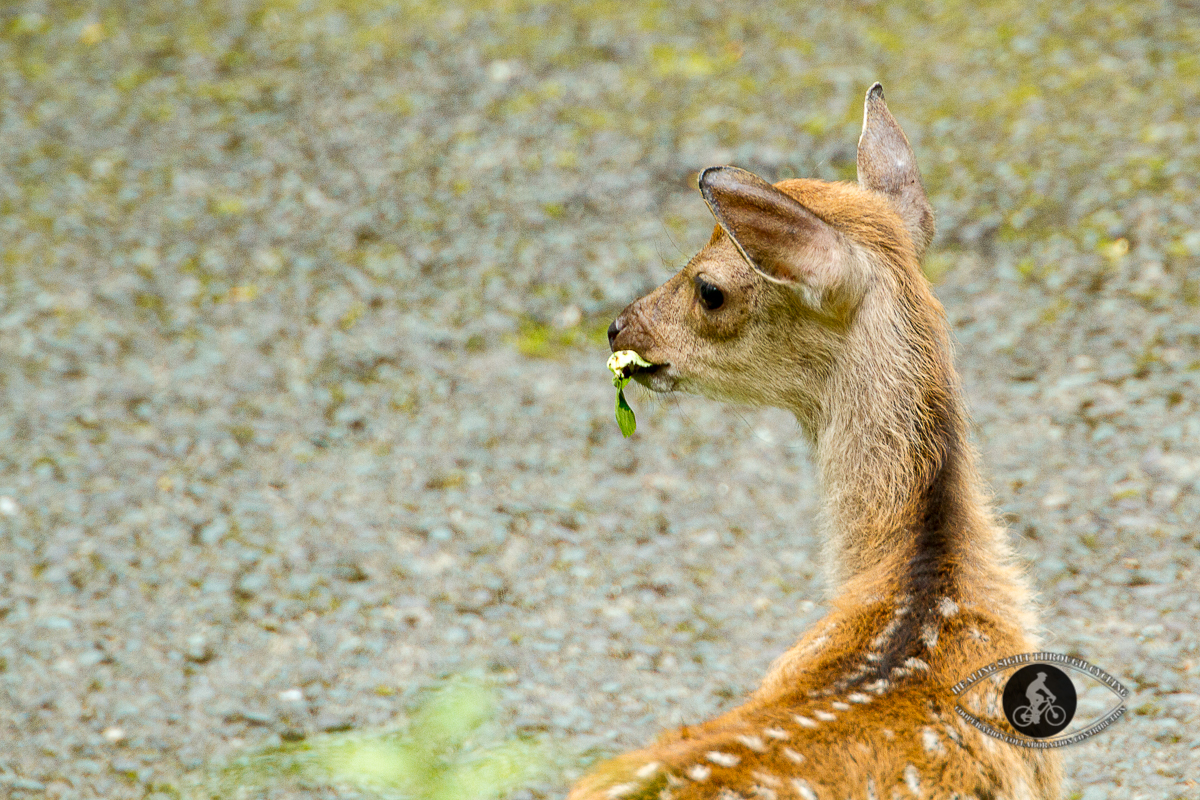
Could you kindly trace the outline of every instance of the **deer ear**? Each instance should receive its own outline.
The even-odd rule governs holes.
[[[720,226],[730,237],[748,264],[769,280],[783,284],[806,287],[822,294],[840,283],[845,249],[835,230],[796,200],[752,173],[732,166],[705,168],[699,179],[701,193]]]
[[[903,221],[913,241],[919,259],[934,235],[933,209],[927,198],[913,152],[904,133],[887,108],[881,84],[876,82],[866,93],[863,127],[857,154],[857,174],[859,185],[886,195]]]

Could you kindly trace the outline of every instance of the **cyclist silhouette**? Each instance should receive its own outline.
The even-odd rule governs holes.
[[[1043,739],[1060,731],[1068,724],[1076,709],[1076,694],[1070,679],[1059,669],[1047,664],[1038,664],[1021,668],[1007,683],[1004,692],[1004,710],[1007,719],[1020,734]],[[1025,698],[1027,703],[1018,705]]]
[[[1056,695],[1045,686],[1046,672],[1038,672],[1036,679],[1025,689],[1025,694],[1030,704],[1032,723],[1035,724],[1040,721],[1043,708],[1052,704],[1057,700]]]

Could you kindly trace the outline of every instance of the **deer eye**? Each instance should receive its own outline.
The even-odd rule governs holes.
[[[716,310],[722,306],[725,300],[723,292],[716,286],[700,278],[696,278],[695,283],[699,297],[701,301],[707,310],[712,311]]]

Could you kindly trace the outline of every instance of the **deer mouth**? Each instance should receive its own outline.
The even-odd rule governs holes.
[[[673,390],[674,382],[667,374],[667,368],[671,365],[668,363],[656,363],[649,366],[635,366],[630,375],[638,384],[656,392],[666,392]]]
[[[656,392],[671,391],[674,381],[670,379],[665,382],[661,379],[665,368],[670,367],[669,363],[653,363],[643,357],[635,350],[614,350],[607,363],[608,368],[613,374],[613,385],[620,389],[631,380]]]

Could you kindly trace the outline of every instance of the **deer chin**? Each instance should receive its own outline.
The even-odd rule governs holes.
[[[678,383],[678,378],[672,374],[670,363],[659,363],[646,367],[635,367],[631,377],[640,385],[657,393],[665,393],[675,391]]]

